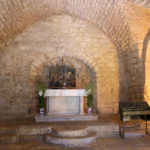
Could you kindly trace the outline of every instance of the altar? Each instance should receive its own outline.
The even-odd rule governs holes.
[[[46,114],[49,115],[58,115],[62,114],[66,115],[73,114],[83,115],[84,113],[83,103],[84,99],[83,97],[87,95],[86,94],[85,89],[47,89],[45,93],[46,101]]]
[[[47,89],[45,93],[46,101],[46,115],[42,116],[35,116],[35,121],[38,122],[44,122],[63,121],[88,121],[97,120],[98,116],[99,115],[89,115],[86,113],[84,113],[84,96],[86,96],[86,92],[85,89]]]

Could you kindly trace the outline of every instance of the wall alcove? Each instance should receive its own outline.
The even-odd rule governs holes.
[[[96,112],[97,110],[97,84],[96,73],[93,68],[92,68],[86,64],[81,60],[76,58],[64,56],[63,59],[64,63],[63,64],[64,67],[73,68],[75,69],[75,82],[76,82],[74,87],[69,87],[71,88],[76,89],[85,89],[87,83],[92,82],[95,84],[95,91],[93,101],[93,111]],[[36,70],[36,76],[34,77],[35,83],[40,82],[47,84],[47,85],[50,89],[52,87],[49,87],[50,81],[50,79],[49,81],[51,75],[49,74],[51,73],[50,70],[52,68],[57,68],[57,67],[62,65],[62,58],[60,57],[56,57],[58,58],[52,58],[50,62],[43,63],[43,64],[39,66]],[[87,106],[86,97],[84,100],[84,111],[87,112]],[[60,76],[56,77],[59,78],[59,77]],[[70,88],[68,87],[66,87],[66,88]],[[58,87],[57,88],[58,90]]]

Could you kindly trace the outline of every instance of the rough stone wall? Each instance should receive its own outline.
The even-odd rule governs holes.
[[[132,38],[131,39],[132,43],[128,42],[129,48],[126,53],[127,53],[126,58],[127,58],[127,62],[126,66],[128,75],[129,75],[128,89],[128,96],[129,96],[128,100],[134,101],[135,100],[146,100],[145,98],[147,94],[144,91],[146,85],[145,74],[146,70],[147,72],[148,67],[145,67],[146,53],[147,50],[145,42],[146,42],[146,37],[150,28],[150,12],[148,9],[144,8],[138,7],[134,4],[130,3],[127,3],[127,5],[124,5],[124,12],[126,12],[126,19],[128,23],[130,26],[130,33]]]
[[[5,46],[20,33],[29,26],[34,23],[56,14],[61,14],[63,13],[74,16],[91,23],[101,30],[111,41],[117,49],[119,64],[119,78],[120,82],[119,89],[119,100],[143,100],[145,95],[144,96],[145,76],[145,60],[143,46],[143,42],[149,29],[150,25],[150,19],[149,1],[147,0],[142,1],[134,0],[100,0],[102,1],[96,0],[49,0],[45,1],[39,0],[28,0],[24,1],[20,0],[1,0],[0,5],[0,49],[0,58],[6,55]],[[23,43],[28,44],[28,41]],[[86,58],[83,59],[88,62]],[[18,45],[17,41],[15,45]],[[13,50],[14,54],[15,52],[14,48]],[[97,65],[94,64],[92,67]],[[3,83],[3,79],[1,78],[1,79]]]
[[[2,28],[1,31],[1,36],[0,47],[3,47],[6,43],[12,39],[18,34],[23,31],[26,27],[32,24],[49,16],[56,14],[60,14],[64,13],[75,16],[81,19],[88,21],[98,27],[113,43],[116,47],[118,51],[119,55],[118,55],[120,63],[119,69],[121,68],[119,73],[120,79],[120,100],[124,100],[128,99],[128,92],[124,88],[124,83],[127,83],[126,72],[126,65],[127,59],[126,55],[126,50],[130,49],[128,43],[132,42],[130,38],[130,28],[126,20],[125,13],[122,8],[127,1],[121,0],[116,1],[112,0],[101,0],[103,1],[95,0],[57,0],[50,0],[46,1],[38,0],[34,0],[20,1],[22,0],[14,1],[4,0],[0,3],[1,5],[1,14],[0,18],[4,21],[0,22]],[[5,20],[10,20],[6,22]]]
[[[43,66],[50,63],[55,65],[57,63],[53,60],[57,60],[63,56],[66,58],[69,57],[68,61],[64,61],[68,64],[72,57],[71,65],[74,61],[72,60],[78,60],[90,68],[91,72],[95,72],[97,76],[91,80],[96,82],[97,89],[95,93],[96,100],[94,103],[94,108],[102,113],[116,113],[118,110],[119,92],[118,91],[119,86],[118,61],[117,52],[115,48],[111,42],[107,39],[105,35],[101,32],[94,26],[79,19],[65,15],[57,15],[51,17],[44,21],[39,22],[26,29],[22,34],[17,36],[15,40],[6,48],[2,58],[0,61],[1,68],[0,72],[1,78],[0,96],[0,100],[2,104],[0,107],[4,114],[10,113],[13,114],[26,114],[30,109],[34,114],[36,111],[36,105],[37,101],[36,90],[35,88],[37,76],[39,76],[41,72],[40,71]]]

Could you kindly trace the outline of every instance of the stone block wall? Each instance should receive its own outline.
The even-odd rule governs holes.
[[[118,101],[124,101],[145,100],[149,101],[149,79],[148,81],[149,60],[146,56],[149,48],[145,48],[145,39],[150,28],[150,7],[148,1],[128,0],[117,1],[111,0],[85,0],[49,0],[45,1],[39,0],[30,0],[26,1],[16,0],[2,0],[0,3],[0,73],[0,101],[2,104],[0,107],[7,114],[21,113],[25,114],[29,112],[36,112],[36,108],[34,105],[36,104],[35,85],[35,80],[39,72],[39,68],[45,64],[47,64],[64,56],[81,62],[90,68],[96,75],[97,90],[95,96],[98,100],[93,103],[99,111],[103,113],[117,112],[118,105]]]
[[[150,27],[150,12],[148,9],[139,7],[132,3],[128,3],[124,8],[126,11],[126,15],[127,21],[130,26],[130,35],[131,35],[130,39],[128,43],[127,42],[128,46],[126,53],[126,57],[127,61],[126,68],[129,78],[128,83],[128,100],[133,101],[142,101],[144,100],[149,101],[147,97],[149,92],[148,91],[147,86],[149,86],[148,79],[147,77],[149,76],[147,72],[149,72],[148,61],[149,60],[145,57],[149,57],[148,40],[148,34]]]
[[[72,65],[76,66],[78,72],[82,73],[82,78],[86,76],[86,79],[91,78],[96,84],[97,89],[95,93],[94,109],[100,113],[117,113],[118,109],[119,97],[119,71],[117,51],[113,45],[107,37],[93,25],[77,18],[62,14],[63,15],[55,15],[45,20],[38,22],[31,26],[26,29],[11,42],[4,51],[2,59],[0,61],[0,73],[1,77],[0,98],[1,104],[0,109],[3,110],[1,114],[5,115],[14,114],[29,114],[27,113],[35,114],[37,111],[37,102],[36,83],[37,77],[42,77],[41,72],[44,65],[55,65],[60,62],[62,55],[65,59],[64,62],[67,65]],[[80,79],[77,79],[78,87],[82,89],[84,85]],[[96,75],[93,78],[92,72]]]

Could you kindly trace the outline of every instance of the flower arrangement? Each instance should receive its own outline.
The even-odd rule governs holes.
[[[90,83],[86,85],[86,90],[87,102],[88,108],[91,108],[92,104],[93,96],[95,87],[93,82],[92,84],[90,81]]]
[[[44,83],[38,82],[37,84],[38,98],[39,103],[39,107],[42,108],[44,107],[44,99],[45,91],[47,88],[47,87]]]

